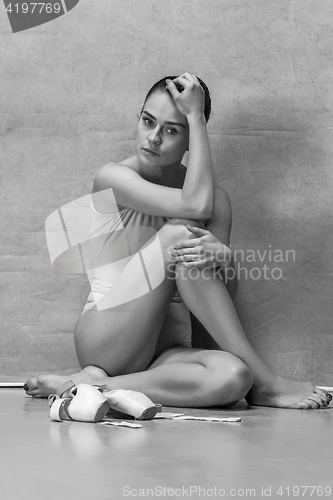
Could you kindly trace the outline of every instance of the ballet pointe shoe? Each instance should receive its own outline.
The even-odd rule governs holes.
[[[82,383],[75,386],[72,381],[69,381],[59,388],[56,395],[50,395],[48,399],[50,408],[50,418],[55,421],[72,420],[83,422],[99,422],[104,418],[110,407],[108,400],[104,396],[101,391],[97,388],[89,384]]]
[[[119,389],[110,389],[106,384],[101,386],[98,386],[108,401],[110,406],[109,414],[111,415],[114,411],[121,414],[129,415],[138,420],[148,420],[154,418],[155,414],[162,411],[162,406],[158,404],[154,404],[145,394],[136,391]]]
[[[99,386],[82,383],[76,386],[71,380],[60,387],[55,395],[50,395],[48,399],[50,408],[50,418],[55,421],[72,420],[84,422],[100,422],[107,414],[117,416],[131,416],[138,420],[145,420],[152,419],[157,413],[162,411],[162,406],[158,404],[155,405],[145,394],[137,391],[118,389],[111,389],[108,385]]]

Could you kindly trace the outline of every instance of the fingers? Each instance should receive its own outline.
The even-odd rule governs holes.
[[[187,80],[194,83],[199,83],[199,81],[195,75],[191,74],[188,72],[184,72],[181,76],[180,74],[178,78],[186,79]]]
[[[179,84],[184,90],[188,87],[189,87],[193,84],[198,84],[200,87],[200,83],[196,76],[191,74],[187,72],[186,72],[172,80],[168,80],[166,81],[168,89],[173,96],[174,97],[175,97],[182,93],[178,91],[176,84]]]
[[[169,79],[166,80],[167,88],[173,98],[180,113],[187,117],[191,115],[196,116],[194,117],[203,115],[205,102],[204,97],[204,91],[196,77],[188,73],[184,73],[184,74],[171,80]]]
[[[173,80],[166,80],[167,86],[167,88],[176,101],[178,97],[182,95],[183,91],[193,85],[194,82],[190,82],[190,81],[186,79],[181,77],[178,77]],[[177,84],[184,89],[180,91],[179,91],[176,85]]]
[[[209,231],[201,227],[193,226],[189,224],[186,225],[186,226],[188,230],[194,233],[198,232],[202,235],[208,234],[209,232]]]
[[[184,267],[188,269],[190,269],[194,268],[199,270],[210,269],[210,267],[206,265],[206,263],[199,260],[195,261],[191,261],[187,262],[182,261],[177,263],[181,264]]]
[[[194,81],[192,82],[197,83],[201,86],[200,82],[196,75],[192,74],[188,73],[190,72],[185,72],[179,77],[183,77],[186,78],[190,81]]]
[[[193,257],[200,258],[202,251],[197,247],[194,246],[190,248],[178,249],[172,249],[171,251],[171,255],[177,260],[187,260],[186,256],[189,256],[191,261]]]
[[[175,251],[171,251],[171,254],[176,257],[181,258],[187,255],[194,256],[200,256],[200,251],[199,251],[195,248],[187,248],[189,249]]]
[[[167,81],[166,79],[167,88],[171,94],[174,99],[176,99],[180,94],[180,93],[177,88],[174,82],[173,81],[168,79]]]
[[[186,78],[182,76],[179,76],[173,80],[173,83],[176,83],[185,89],[193,87],[196,83],[192,76],[191,80],[190,78]],[[182,93],[181,91],[180,93]]]
[[[196,254],[185,254],[187,255],[179,256],[175,259],[178,262],[186,262],[188,263],[199,262],[200,260],[199,256]]]
[[[179,77],[183,77],[185,78],[192,79],[196,78],[195,75],[191,74],[188,72],[184,72],[183,74],[179,75]]]
[[[201,240],[199,239],[193,239],[186,241],[182,241],[175,245],[174,244],[174,249],[179,250],[177,249],[186,248],[191,248],[201,244]]]

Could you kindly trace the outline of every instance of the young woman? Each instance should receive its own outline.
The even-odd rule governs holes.
[[[210,112],[210,96],[206,85],[194,75],[185,72],[182,76],[161,78],[148,92],[138,121],[136,154],[119,163],[110,163],[98,169],[93,180],[91,234],[92,286],[88,301],[75,327],[75,345],[82,371],[69,377],[49,374],[30,379],[25,384],[26,393],[34,397],[44,397],[54,392],[69,378],[75,383],[105,384],[143,392],[156,403],[168,406],[189,407],[230,406],[245,396],[249,404],[289,408],[316,409],[328,406],[332,395],[308,383],[289,380],[274,373],[250,346],[238,319],[231,298],[237,292],[236,278],[226,280],[233,268],[229,242],[231,226],[231,209],[228,196],[215,182],[206,125]],[[207,350],[191,348],[190,309],[223,350]],[[188,154],[187,169],[181,162],[186,150]]]

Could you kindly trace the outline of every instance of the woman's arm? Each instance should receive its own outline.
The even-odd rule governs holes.
[[[233,299],[237,292],[238,286],[236,273],[234,268],[232,252],[229,247],[230,243],[230,236],[232,220],[231,204],[227,193],[217,185],[215,185],[215,210],[213,215],[206,223],[205,228],[190,226],[188,228],[197,238],[179,242],[171,252],[177,262],[182,262],[184,266],[188,268],[195,267],[199,269],[214,269],[214,275],[222,279],[226,285],[230,295]]]
[[[93,193],[111,188],[117,203],[122,206],[134,209],[147,214],[175,218],[207,219],[212,215],[214,206],[214,175],[204,115],[204,92],[196,77],[186,73],[173,81],[183,86],[183,91],[179,92],[174,82],[168,82],[168,88],[179,111],[186,116],[189,127],[189,159],[184,184],[182,189],[168,187],[149,182],[141,177],[137,172],[130,168],[122,165],[108,164],[97,170],[94,177]]]
[[[174,218],[183,218],[198,219],[207,217],[207,211],[201,209],[193,203],[195,199],[190,203],[184,201],[182,197],[182,189],[168,187],[149,182],[141,177],[137,172],[130,168],[123,165],[113,164],[108,164],[99,168],[95,174],[93,185],[93,192],[97,192],[111,188],[115,199],[118,205],[152,215]],[[105,212],[109,211],[105,208]]]
[[[225,190],[217,184],[215,186],[215,194],[216,198],[214,214],[206,223],[206,229],[210,231],[222,244],[230,247],[230,239],[232,223],[232,210],[229,197]],[[234,259],[231,251],[231,257],[230,261],[222,262],[221,269],[223,274],[223,278],[232,299],[236,296],[238,289],[238,281],[234,266]]]
[[[182,198],[189,203],[192,199],[196,199],[199,206],[203,207],[203,211],[206,215],[200,218],[208,218],[213,214],[214,206],[214,174],[206,126],[205,118],[194,117],[188,119],[190,128],[189,151],[189,156],[186,175],[182,191]]]
[[[200,218],[208,218],[213,214],[214,208],[214,174],[204,112],[204,92],[198,80],[195,76],[186,73],[168,84],[168,88],[180,112],[186,116],[189,126],[189,156],[186,175],[183,186],[182,193],[182,197],[185,202],[189,204],[195,200],[197,206],[201,207],[207,216]],[[178,92],[175,83],[179,84],[184,88],[183,92]]]

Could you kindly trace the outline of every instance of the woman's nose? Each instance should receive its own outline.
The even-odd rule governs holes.
[[[152,130],[148,137],[149,141],[155,144],[160,144],[161,142],[161,138],[159,132],[157,128],[153,129],[155,130]]]

